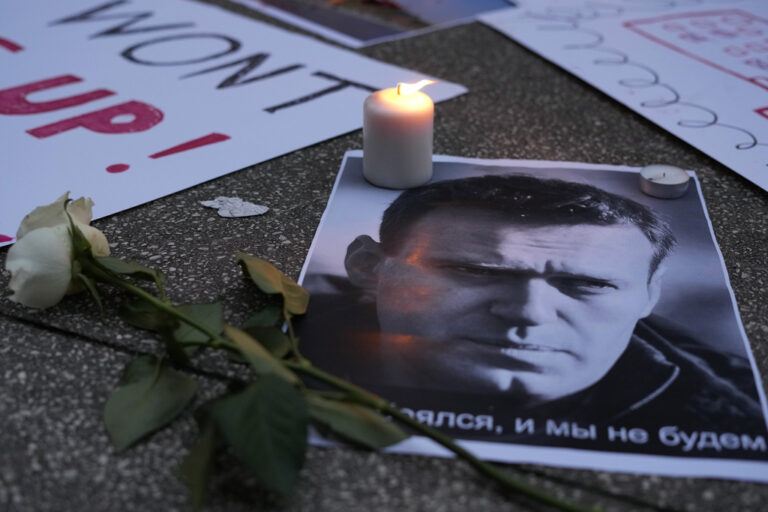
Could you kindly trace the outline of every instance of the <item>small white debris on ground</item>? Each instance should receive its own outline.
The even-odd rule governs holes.
[[[223,217],[242,217],[262,215],[270,209],[262,205],[258,205],[248,202],[236,197],[227,197],[221,196],[209,201],[199,201],[203,206],[218,209],[218,214]]]

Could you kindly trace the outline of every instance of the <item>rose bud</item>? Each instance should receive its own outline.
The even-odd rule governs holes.
[[[72,273],[73,259],[73,250],[69,216],[91,245],[91,251],[94,256],[108,256],[110,251],[108,243],[103,233],[97,229],[90,226],[93,202],[90,198],[82,198],[68,203],[68,192],[49,205],[38,207],[24,218],[17,232],[17,240],[7,254],[5,268],[11,272],[10,288],[14,293],[9,299],[34,308],[45,308],[55,305],[68,293],[73,293],[83,288]]]

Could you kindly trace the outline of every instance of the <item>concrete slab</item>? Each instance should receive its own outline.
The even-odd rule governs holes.
[[[474,157],[564,160],[631,165],[662,162],[697,170],[747,331],[762,374],[768,376],[768,195],[729,170],[507,38],[477,23],[364,49],[363,54],[465,84],[471,93],[437,106],[435,152]],[[102,322],[88,296],[71,296],[54,309],[36,313],[4,300],[0,301],[0,425],[0,509],[15,511],[186,510],[183,487],[174,476],[175,467],[194,436],[194,425],[188,414],[178,424],[124,455],[114,456],[101,426],[101,407],[121,368],[134,353],[154,352],[156,343],[150,335],[110,318]],[[344,151],[362,147],[358,131],[232,174],[97,222],[110,240],[114,254],[159,267],[167,274],[172,298],[177,302],[224,301],[229,319],[242,322],[262,301],[234,263],[234,251],[241,250],[269,259],[293,277],[297,277],[329,195]],[[525,502],[507,501],[459,462],[420,457],[373,454],[347,449],[312,449],[296,493],[287,499],[262,493],[243,469],[231,460],[221,460],[224,470],[216,479],[208,510],[340,511],[351,510],[487,511],[531,509]],[[509,465],[510,473],[554,491],[558,496],[621,511],[670,507],[676,510],[763,510],[768,496],[768,486],[713,480],[678,479]],[[223,219],[197,202],[229,194],[272,208],[264,217]],[[240,371],[219,357],[201,361],[209,371],[229,375]],[[108,309],[119,303],[120,294],[104,292]],[[216,389],[218,380],[200,377]],[[8,276],[1,276],[0,288],[6,289]],[[609,494],[626,494],[629,500],[613,498]],[[241,13],[247,10],[218,0]]]

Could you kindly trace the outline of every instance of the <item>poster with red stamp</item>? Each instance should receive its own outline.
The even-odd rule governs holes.
[[[586,81],[768,191],[768,2],[752,0],[674,0],[667,2],[638,2],[631,0],[608,0],[603,2],[547,0],[542,2],[529,2],[516,11],[483,16],[485,22]]]
[[[184,0],[154,2],[147,0],[42,0],[34,2],[14,2],[4,7],[0,22],[0,151],[2,167],[0,190],[0,245],[11,243],[22,217],[36,205],[47,204],[69,190],[74,197],[91,196],[95,202],[94,216],[102,217],[175,192],[222,175],[356,129],[362,126],[362,102],[371,91],[425,78],[421,73],[392,66],[205,4]],[[442,82],[431,87],[430,94],[437,102],[466,92],[460,85]]]

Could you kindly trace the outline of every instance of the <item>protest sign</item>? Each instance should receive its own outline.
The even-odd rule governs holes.
[[[10,243],[24,214],[36,205],[48,204],[69,189],[74,197],[87,196],[94,198],[97,218],[152,200],[256,163],[356,129],[362,126],[362,102],[371,91],[425,78],[419,73],[392,66],[204,4],[182,0],[50,1],[18,2],[5,7],[0,22],[0,134],[3,174],[0,202],[0,244]],[[437,102],[465,92],[462,86],[444,82],[434,85],[429,92]]]
[[[482,15],[481,20],[594,86],[764,189],[768,190],[768,32],[768,3],[749,0],[638,2],[629,0],[583,1],[546,0],[539,2],[527,2],[517,10]]]

